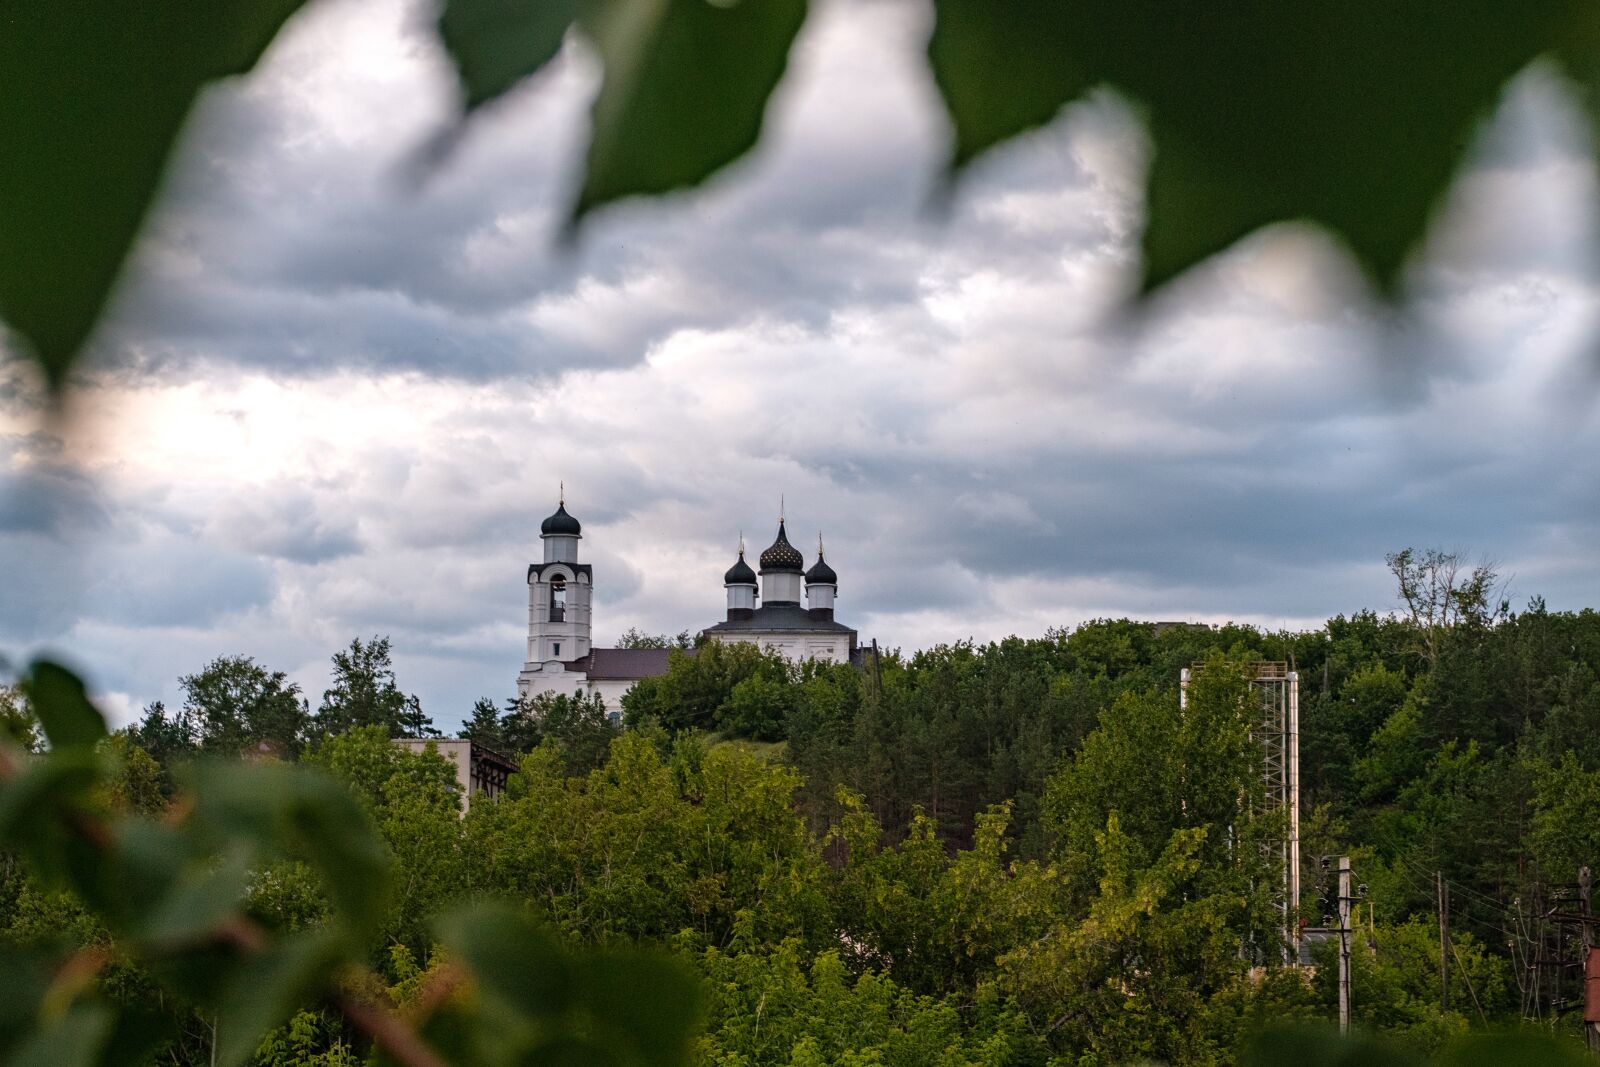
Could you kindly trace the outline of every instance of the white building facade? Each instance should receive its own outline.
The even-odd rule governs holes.
[[[566,511],[563,492],[557,511],[542,522],[543,561],[529,565],[527,573],[528,601],[528,633],[525,662],[516,682],[519,697],[528,698],[541,694],[570,695],[579,691],[598,694],[609,711],[620,711],[622,695],[642,678],[664,674],[667,666],[667,649],[594,649],[592,641],[593,572],[590,564],[579,562],[580,522]]]
[[[542,559],[527,568],[528,633],[524,663],[516,681],[519,698],[587,692],[600,695],[609,711],[620,711],[622,696],[641,679],[666,673],[670,653],[668,649],[596,648],[592,643],[594,576],[591,565],[580,561],[581,523],[565,510],[564,493],[556,511],[541,523]],[[807,571],[802,554],[789,543],[782,517],[774,543],[759,555],[759,573],[746,564],[742,543],[737,560],[724,576],[727,617],[702,631],[702,639],[727,643],[749,643],[777,652],[792,661],[854,662],[858,655],[857,632],[833,618],[839,578],[825,559],[819,536],[817,561]]]

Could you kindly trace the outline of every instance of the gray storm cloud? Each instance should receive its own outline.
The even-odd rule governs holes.
[[[1134,320],[1119,312],[1135,263],[1148,146],[1129,108],[1103,93],[983,162],[942,208],[932,180],[946,135],[921,60],[928,12],[886,1],[818,4],[759,151],[699,192],[605,212],[572,251],[556,244],[596,69],[578,52],[489,112],[435,171],[418,176],[419,151],[450,121],[453,81],[419,6],[324,0],[298,19],[255,75],[210,95],[79,395],[80,425],[64,442],[45,436],[20,368],[0,366],[0,545],[9,573],[0,637],[11,654],[47,646],[68,651],[122,715],[175,692],[177,677],[219,654],[251,653],[321,695],[328,654],[357,634],[391,633],[403,682],[446,724],[480,696],[505,697],[520,660],[524,563],[537,552],[536,528],[563,479],[597,573],[597,641],[634,626],[671,633],[715,622],[738,533],[765,545],[783,492],[799,545],[820,528],[841,578],[840,616],[893,647],[1032,632],[1105,614],[1302,624],[1391,600],[1381,556],[1408,543],[1462,546],[1494,556],[1527,593],[1570,608],[1600,600],[1589,556],[1600,511],[1594,381],[1593,169],[1572,106],[1548,71],[1523,77],[1448,201],[1400,310],[1377,306],[1332,241],[1300,226],[1275,227],[1178,282]]]

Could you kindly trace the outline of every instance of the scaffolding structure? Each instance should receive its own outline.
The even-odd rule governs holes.
[[[1262,844],[1263,851],[1283,875],[1273,905],[1280,921],[1282,963],[1287,966],[1299,965],[1299,920],[1300,893],[1298,676],[1286,662],[1262,662],[1251,663],[1251,737],[1262,746],[1262,786],[1269,812],[1281,812],[1280,831]],[[1203,667],[1201,663],[1181,671],[1180,706],[1187,707],[1189,682]]]

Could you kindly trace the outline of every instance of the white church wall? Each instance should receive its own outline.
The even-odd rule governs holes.
[[[720,642],[731,644],[744,643],[755,644],[765,650],[774,651],[795,662],[804,659],[816,659],[836,663],[849,662],[848,640],[845,635],[832,636],[820,638],[807,636],[806,631],[789,634],[760,634],[712,633],[711,638]]]

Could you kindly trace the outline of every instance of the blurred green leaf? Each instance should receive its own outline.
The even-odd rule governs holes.
[[[239,963],[222,995],[217,1018],[217,1063],[229,1067],[245,1062],[253,1054],[268,1031],[288,1020],[298,1010],[317,999],[344,958],[345,944],[334,930],[322,929],[304,932]]]
[[[540,925],[510,907],[485,903],[444,915],[435,924],[440,941],[480,979],[482,995],[503,1009],[537,1020],[560,1015],[572,1006],[574,977],[555,938]]]
[[[1338,233],[1373,277],[1392,289],[1482,120],[1496,104],[1506,81],[1561,39],[1581,9],[1570,0],[1536,0],[1511,6],[1492,0],[1399,5],[1381,0],[1320,0],[1284,5],[1263,0],[1229,5],[1172,5],[1153,0],[1087,5],[1091,17],[1076,35],[1105,79],[1143,107],[1154,145],[1144,246],[1144,286],[1151,290],[1266,223],[1307,218]]]
[[[175,1036],[171,1018],[158,1018],[145,1012],[124,1009],[117,1015],[112,1032],[102,1048],[101,1061],[106,1067],[122,1067],[126,1065],[155,1063],[154,1054],[170,1043]]]
[[[238,916],[251,878],[251,869],[245,857],[236,853],[203,865],[177,869],[162,894],[143,909],[131,931],[144,942],[157,947],[183,944],[201,939]]]
[[[215,78],[248,71],[300,0],[232,0],[226,3],[158,2],[110,5],[94,0],[56,0],[50,3],[6,3],[0,45],[0,209],[0,315],[32,348],[53,386],[60,386],[102,309],[159,184],[169,153],[199,90]]]
[[[559,53],[566,31],[576,17],[578,0],[448,0],[438,22],[441,39],[455,62],[465,93],[465,105],[469,111],[508,91],[521,80],[537,72]]]
[[[568,1035],[564,1035],[537,1045],[525,1061],[531,1064],[537,1064],[541,1067],[619,1067],[628,1061],[619,1059],[602,1043]]]
[[[1495,1067],[1584,1067],[1595,1061],[1581,1052],[1571,1042],[1562,1042],[1546,1032],[1528,1031],[1473,1035],[1452,1044],[1437,1061],[1443,1067],[1478,1067],[1491,1064]]]
[[[1051,120],[1063,105],[1079,97],[1097,80],[1082,56],[1092,50],[1089,42],[1075,39],[1068,6],[1058,0],[935,0],[935,28],[928,47],[931,68],[955,130],[950,165],[959,169],[988,148]]]
[[[583,1003],[603,1025],[604,1042],[625,1055],[621,1061],[666,1067],[689,1062],[691,1038],[699,1023],[701,1006],[697,978],[686,966],[673,958],[645,951],[596,954],[582,958]]]
[[[1332,1026],[1292,1026],[1266,1030],[1247,1042],[1240,1058],[1240,1067],[1415,1067],[1423,1062],[1418,1056],[1368,1034],[1358,1033],[1343,1039]]]
[[[94,746],[108,736],[104,718],[88,699],[84,684],[74,673],[51,661],[39,660],[34,663],[24,686],[52,749],[57,751]],[[0,266],[0,280],[5,268]]]
[[[513,1021],[495,1029],[515,1029],[518,1020],[537,1040],[526,1062],[592,1064],[605,1062],[671,1067],[689,1062],[689,1040],[699,1024],[699,988],[693,973],[677,960],[649,951],[568,953],[544,927],[522,913],[504,905],[481,904],[449,914],[437,923],[438,935],[454,959],[469,969],[478,980],[479,996]]]
[[[307,768],[267,761],[257,763],[199,762],[187,768],[184,776],[195,800],[192,823],[219,844],[245,840],[270,854],[303,860],[317,872],[335,905],[340,921],[358,938],[371,931],[382,918],[392,882],[391,856],[369,817],[344,784]]]
[[[1392,4],[1377,0],[1319,0],[1298,4],[1171,5],[1160,0],[1057,2],[1046,0],[936,0],[937,24],[930,46],[932,68],[957,132],[952,161],[957,167],[992,145],[1049,119],[1059,107],[1096,83],[1110,84],[1141,108],[1154,143],[1144,241],[1144,286],[1151,290],[1266,224],[1299,218],[1321,223],[1339,235],[1377,282],[1393,288],[1481,122],[1497,102],[1505,83],[1534,59],[1593,29],[1594,13],[1576,0],[1537,0],[1516,6],[1476,0],[1461,4]]]
[[[87,847],[64,816],[78,809],[102,778],[103,761],[93,749],[72,748],[30,762],[20,774],[0,786],[0,844],[26,858],[36,875],[51,885],[69,879],[86,877],[94,866],[94,857],[84,853]]]
[[[81,1003],[75,1005],[56,1019],[46,1022],[33,1031],[7,1062],[10,1067],[94,1067],[105,1062],[102,1057],[115,1027],[115,1016],[112,1008],[102,1003]]]
[[[10,1062],[10,1050],[23,1039],[49,986],[50,972],[41,953],[0,949],[0,1062]]]
[[[592,110],[593,128],[583,185],[573,211],[574,221],[599,206],[630,195],[660,193],[697,184],[750,149],[759,138],[768,99],[784,72],[790,47],[804,20],[807,0],[747,0],[735,3],[712,3],[707,0],[586,0],[580,7],[580,25],[601,53],[605,76]]]

